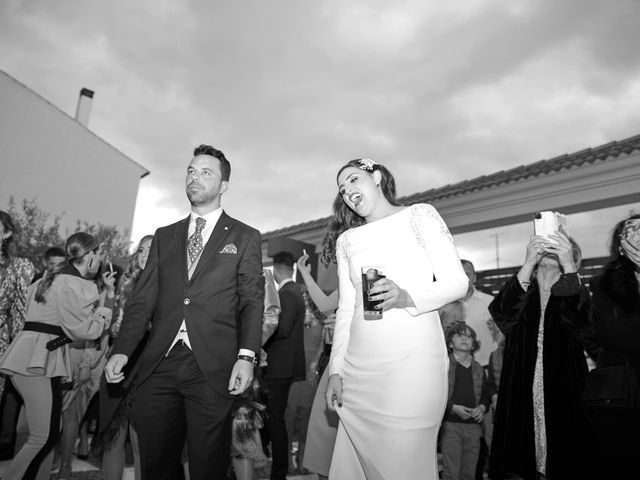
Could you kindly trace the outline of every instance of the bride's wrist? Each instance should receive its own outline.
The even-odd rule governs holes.
[[[402,295],[404,298],[404,308],[415,308],[415,303],[412,298],[406,290],[402,289],[401,288]]]

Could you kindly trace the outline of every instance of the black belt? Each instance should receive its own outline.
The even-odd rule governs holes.
[[[24,325],[23,331],[31,331],[53,335],[57,335],[58,337],[46,343],[47,350],[52,351],[63,346],[64,345],[72,342],[72,339],[66,335],[61,327],[40,322],[27,321]]]

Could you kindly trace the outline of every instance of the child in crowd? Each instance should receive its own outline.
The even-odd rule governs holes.
[[[448,380],[448,400],[440,435],[444,480],[474,480],[482,433],[481,423],[491,401],[492,390],[483,368],[473,357],[473,353],[478,350],[479,346],[475,331],[463,322],[454,322],[446,328],[446,342],[451,354]]]
[[[266,407],[264,402],[266,393],[258,378],[254,378],[251,386],[236,398],[232,412],[232,434],[231,451],[232,463],[237,480],[254,480],[254,468],[263,466],[267,460],[262,448],[259,431],[264,425],[264,418]]]

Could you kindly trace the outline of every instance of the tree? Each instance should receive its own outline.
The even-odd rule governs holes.
[[[53,246],[64,247],[65,238],[71,234],[81,230],[96,236],[106,256],[104,257],[116,264],[126,267],[130,255],[128,251],[131,243],[128,239],[128,230],[121,234],[115,227],[102,224],[92,224],[86,221],[78,221],[74,232],[67,232],[63,238],[61,223],[62,215],[52,215],[39,207],[34,199],[29,200],[25,199],[18,205],[12,196],[9,202],[8,212],[17,226],[13,246],[17,256],[28,258],[37,268],[41,268],[44,253],[48,248]]]
[[[126,267],[128,260],[130,256],[129,249],[131,242],[128,238],[128,230],[122,235],[115,226],[104,225],[100,223],[96,224],[91,224],[85,221],[77,221],[76,231],[82,231],[94,235],[98,240],[102,248],[104,254],[104,258],[120,266]]]

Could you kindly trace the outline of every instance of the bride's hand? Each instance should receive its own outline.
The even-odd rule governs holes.
[[[370,301],[383,300],[383,302],[374,308],[385,311],[394,308],[402,308],[415,307],[415,303],[405,289],[402,289],[394,282],[388,278],[383,278],[376,281],[370,291]]]
[[[329,377],[327,389],[325,394],[325,398],[327,403],[328,409],[332,411],[336,411],[335,402],[338,407],[342,407],[342,397],[343,389],[341,376],[338,374],[333,374]]]

